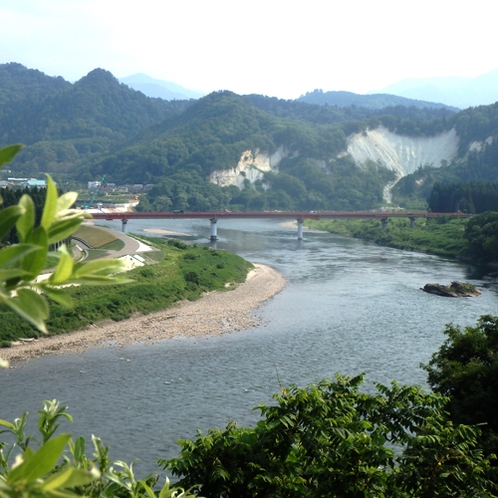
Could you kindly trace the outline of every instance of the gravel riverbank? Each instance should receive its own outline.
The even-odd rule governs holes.
[[[21,362],[47,354],[65,354],[78,353],[90,348],[127,345],[133,343],[154,342],[180,336],[187,337],[195,337],[209,335],[217,335],[256,326],[258,321],[253,312],[263,303],[282,290],[286,283],[284,278],[276,271],[266,265],[255,265],[255,269],[250,272],[245,282],[232,290],[224,292],[212,292],[197,301],[184,301],[162,311],[144,315],[137,315],[129,319],[118,322],[107,321],[83,330],[63,335],[45,337],[29,342],[18,342],[10,348],[0,349],[0,357],[11,362],[12,367],[19,366]]]

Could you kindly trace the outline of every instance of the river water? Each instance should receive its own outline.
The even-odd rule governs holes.
[[[320,232],[305,231],[305,241],[297,241],[296,230],[284,227],[271,220],[223,220],[218,222],[217,248],[234,252],[253,262],[266,264],[281,272],[288,281],[287,287],[257,311],[262,323],[256,328],[222,336],[193,339],[180,338],[155,344],[91,350],[79,355],[49,356],[30,361],[23,368],[0,371],[0,418],[11,420],[29,410],[32,427],[43,400],[55,398],[68,407],[75,420],[73,424],[63,423],[63,430],[75,436],[97,434],[111,449],[111,458],[124,460],[141,459],[134,465],[140,474],[160,470],[156,463],[157,458],[168,458],[178,455],[177,439],[195,437],[196,429],[223,428],[230,419],[242,425],[253,425],[259,414],[251,409],[261,403],[270,403],[272,394],[290,384],[302,386],[338,372],[352,376],[365,371],[368,381],[389,384],[392,380],[425,386],[425,373],[420,367],[442,343],[444,324],[473,325],[480,314],[497,314],[498,295],[495,289],[484,289],[480,298],[450,299],[427,294],[419,289],[426,283],[448,283],[454,280],[465,280],[482,286],[472,268],[433,256],[397,250]],[[159,228],[192,234],[187,240],[209,244],[209,222],[189,220],[129,221],[128,231],[144,235],[144,229]],[[120,229],[120,222],[106,222],[107,226]]]

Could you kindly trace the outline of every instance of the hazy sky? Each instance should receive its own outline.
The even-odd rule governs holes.
[[[255,93],[284,98],[295,98],[314,89],[351,91],[365,93],[409,77],[460,76],[474,77],[498,68],[498,55],[496,51],[496,19],[493,0],[456,1],[452,0],[307,0],[143,0],[131,2],[124,0],[0,0],[0,63],[17,62],[52,76],[59,75],[73,82],[97,67],[109,70],[118,78],[138,73],[177,83],[185,87],[206,92],[225,89],[241,94]]]

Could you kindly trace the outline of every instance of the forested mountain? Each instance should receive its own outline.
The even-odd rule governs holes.
[[[399,106],[420,108],[441,109],[447,109],[453,111],[458,111],[458,108],[449,106],[438,101],[429,101],[403,97],[386,93],[379,93],[367,95],[356,94],[352,92],[342,91],[329,91],[323,92],[323,90],[317,89],[312,92],[308,92],[304,95],[300,96],[296,101],[319,105],[330,105],[342,108],[353,106],[377,110],[386,108]]]
[[[364,206],[372,207],[381,202],[383,185],[392,177],[391,172],[375,168],[358,168],[348,157],[340,158],[335,157],[346,147],[346,138],[342,129],[337,125],[320,125],[281,119],[255,108],[247,98],[228,92],[215,92],[194,103],[180,116],[149,129],[128,146],[96,163],[90,170],[94,177],[106,173],[115,181],[121,182],[126,179],[134,183],[157,183],[142,203],[141,209],[179,209],[204,210],[225,208],[238,209],[358,209]],[[215,186],[210,180],[214,173],[232,170],[240,163],[242,155],[249,158],[246,170],[238,172],[241,188],[218,181]],[[276,164],[270,165],[272,157],[280,156]],[[256,173],[253,183],[248,178],[252,173]],[[265,165],[256,165],[260,159]]]
[[[363,125],[358,126],[358,121],[376,124],[379,118],[384,117],[403,119],[419,122],[424,121],[431,121],[451,116],[455,111],[446,107],[426,107],[422,108],[414,106],[395,105],[378,108],[361,107],[356,105],[346,106],[313,104],[298,100],[285,100],[258,95],[248,95],[247,97],[254,106],[278,117],[321,124],[343,123],[345,131],[351,132],[359,130]]]
[[[152,99],[121,84],[107,71],[96,69],[73,85],[59,78],[52,78],[17,64],[0,65],[0,75],[9,74],[9,78],[0,80],[0,95],[4,95],[5,104],[0,107],[0,145],[20,142],[27,146],[16,160],[16,170],[21,174],[33,175],[43,171],[62,172],[73,170],[75,166],[87,162],[100,155],[109,152],[120,142],[135,135],[143,129],[181,112],[189,105],[187,101],[168,102],[160,99]]]
[[[168,101],[150,98],[122,84],[109,72],[98,68],[74,84],[13,64],[0,65],[0,146],[17,142],[28,145],[11,166],[13,176],[39,175],[43,172],[51,172],[58,181],[75,180],[82,182],[99,179],[105,173],[109,182],[127,184],[153,184],[152,188],[141,196],[140,209],[174,209],[197,210],[222,209],[261,209],[340,210],[377,208],[389,201],[409,208],[423,205],[430,194],[434,183],[498,179],[498,105],[472,108],[456,113],[449,109],[397,105],[380,109],[370,109],[356,105],[345,107],[282,100],[255,95],[241,96],[227,91],[215,92],[200,99]]]
[[[6,64],[0,64],[0,112],[3,111],[4,106],[12,102],[23,100],[33,101],[37,101],[57,92],[62,89],[66,89],[72,85],[61,77],[50,77],[37,70],[24,68],[21,64],[15,63],[8,63]]]

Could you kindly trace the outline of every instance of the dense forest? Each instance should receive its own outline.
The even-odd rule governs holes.
[[[241,210],[254,209],[344,210],[376,209],[386,204],[385,189],[388,184],[396,183],[392,191],[392,206],[412,207],[424,205],[435,184],[498,180],[498,104],[457,111],[448,107],[376,96],[375,106],[362,99],[352,101],[348,92],[338,92],[340,100],[333,104],[327,102],[309,103],[315,98],[332,97],[327,93],[315,92],[293,102],[257,95],[240,96],[228,91],[215,92],[198,100],[167,101],[148,97],[122,84],[109,72],[98,68],[73,84],[14,63],[0,65],[0,146],[23,142],[26,146],[12,165],[11,176],[40,176],[46,172],[51,173],[59,184],[78,182],[82,188],[87,181],[100,179],[105,173],[108,182],[119,184],[141,184],[151,186],[147,193],[141,195],[139,210],[173,209],[196,210],[221,209]],[[396,134],[413,137],[432,137],[454,128],[458,136],[458,155],[451,163],[422,165],[415,173],[399,178],[382,164],[372,161],[358,164],[348,152],[350,136],[375,129],[382,126]],[[261,170],[256,162],[248,166],[254,174],[250,180],[242,170],[236,184],[215,183],[211,176],[215,172],[234,170],[245,154],[255,158],[259,155],[273,161],[270,169]]]
[[[459,211],[472,214],[481,213],[488,211],[498,211],[498,181],[471,181],[469,182],[447,183],[435,183],[428,201],[429,209],[433,212],[455,212]]]

